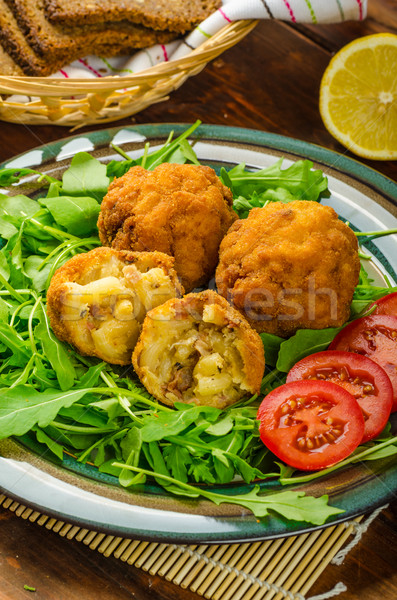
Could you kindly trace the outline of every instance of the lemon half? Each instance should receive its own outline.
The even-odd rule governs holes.
[[[331,60],[322,78],[320,89],[320,113],[326,127],[331,134],[349,150],[358,155],[369,159],[388,160],[397,159],[397,35],[381,33],[360,38],[343,47]]]

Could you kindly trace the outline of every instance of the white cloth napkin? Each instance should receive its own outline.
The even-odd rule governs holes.
[[[168,61],[185,56],[213,35],[228,23],[240,19],[274,19],[298,23],[333,23],[348,20],[362,20],[366,17],[367,7],[367,0],[223,0],[222,7],[205,20],[183,39],[180,39],[165,45],[156,45],[152,47],[138,52],[130,57],[107,58],[92,56],[86,57],[74,62],[56,73],[51,77],[79,78],[102,77],[111,75],[126,76],[143,70],[164,61]]]

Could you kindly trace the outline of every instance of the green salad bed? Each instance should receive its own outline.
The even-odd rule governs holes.
[[[2,245],[0,252],[0,437],[29,436],[55,461],[62,461],[65,451],[80,462],[94,464],[100,471],[116,476],[121,486],[140,490],[148,477],[152,478],[169,493],[195,498],[201,496],[217,504],[228,502],[248,508],[260,519],[273,511],[287,519],[322,525],[329,517],[343,511],[329,505],[327,495],[317,498],[292,490],[288,486],[307,482],[358,461],[379,459],[397,453],[397,441],[388,426],[378,438],[359,447],[347,460],[322,471],[302,474],[283,464],[269,452],[260,440],[256,413],[264,394],[285,382],[286,373],[301,358],[327,348],[339,329],[301,330],[287,340],[268,334],[260,334],[265,348],[267,369],[262,384],[261,397],[251,397],[223,411],[212,407],[177,404],[174,409],[159,404],[141,385],[131,368],[119,368],[79,354],[56,338],[50,327],[46,312],[46,290],[56,269],[74,255],[100,245],[96,224],[102,199],[112,179],[121,176],[134,164],[151,170],[162,162],[199,163],[193,147],[188,141],[198,123],[174,140],[172,134],[162,148],[152,152],[147,145],[139,160],[133,160],[116,147],[121,159],[105,165],[85,152],[77,153],[60,181],[30,169],[0,169],[0,187],[10,186],[27,176],[42,184],[37,200],[21,195],[0,195],[0,233]],[[255,172],[248,171],[243,163],[228,171],[221,169],[220,178],[233,190],[234,210],[244,219],[252,207],[261,207],[270,202],[288,202],[296,199],[318,201],[329,194],[327,178],[307,160],[301,160],[284,169],[282,158],[271,167]],[[397,289],[390,286],[374,286],[363,266],[351,307],[351,319],[362,316],[370,303]],[[219,493],[219,485],[231,483],[237,477],[252,485],[248,493],[235,495],[229,488]],[[258,481],[272,478],[286,487],[282,491],[262,493]],[[378,234],[359,234],[363,244]]]

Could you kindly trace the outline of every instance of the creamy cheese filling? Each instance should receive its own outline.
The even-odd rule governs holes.
[[[191,318],[166,320],[165,318],[151,323],[150,339],[145,339],[145,346],[140,355],[139,362],[152,389],[156,390],[158,397],[162,397],[172,402],[182,402],[223,407],[225,403],[230,404],[241,398],[249,389],[245,380],[242,353],[242,343],[235,329],[227,325],[216,311],[204,310],[203,321],[198,321]]]
[[[109,362],[130,362],[132,352],[140,333],[142,323],[147,311],[176,296],[175,285],[162,268],[156,266],[127,264],[113,257],[101,266],[87,270],[78,282],[65,283],[63,294],[63,312],[62,317],[67,328],[78,346],[85,348],[86,352],[99,356]]]

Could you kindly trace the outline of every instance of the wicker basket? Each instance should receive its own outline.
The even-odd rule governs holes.
[[[257,21],[249,20],[241,20],[229,24],[183,58],[161,63],[131,76],[121,77],[113,76],[95,79],[61,79],[53,78],[0,76],[0,119],[9,122],[28,124],[46,124],[77,127],[114,121],[136,113],[157,102],[167,99],[169,93],[181,86],[188,77],[198,74],[208,63],[223,52],[237,43],[255,27]],[[10,98],[11,95],[27,96],[32,100],[20,103],[16,98]]]

